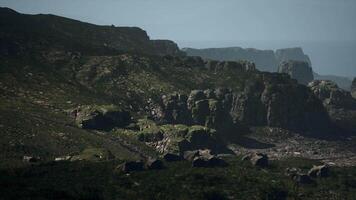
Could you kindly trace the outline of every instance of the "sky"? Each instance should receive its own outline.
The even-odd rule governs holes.
[[[351,75],[356,77],[356,58],[341,58],[351,47],[335,47],[335,52],[322,56],[320,51],[330,46],[329,42],[335,43],[339,46],[338,42],[343,43],[347,46],[354,45],[352,54],[356,55],[356,0],[178,0],[59,0],[0,0],[0,6],[9,7],[23,13],[35,14],[42,13],[50,13],[92,23],[104,25],[129,26],[136,26],[145,29],[152,39],[169,39],[178,42],[180,47],[205,47],[238,46],[261,48],[269,48],[290,47],[284,45],[302,46],[315,62],[314,66],[325,74]],[[333,55],[340,60],[346,60],[343,67],[334,67],[338,62],[332,63],[325,61]],[[325,43],[317,48],[311,48],[304,44],[310,43]]]

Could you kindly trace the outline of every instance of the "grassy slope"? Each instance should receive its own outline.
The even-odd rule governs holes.
[[[19,169],[9,169],[0,172],[0,195],[7,198],[22,199],[30,198],[37,199],[138,199],[277,199],[287,193],[289,199],[352,199],[356,193],[356,170],[352,168],[333,168],[329,178],[319,179],[313,184],[296,187],[292,180],[283,174],[285,167],[301,167],[304,171],[316,162],[308,160],[290,160],[273,162],[269,168],[265,169],[256,168],[235,158],[229,160],[229,168],[190,168],[190,163],[185,161],[173,163],[165,163],[167,169],[155,171],[134,172],[129,175],[121,173],[115,170],[120,161],[98,162],[68,162],[52,163],[30,166]]]

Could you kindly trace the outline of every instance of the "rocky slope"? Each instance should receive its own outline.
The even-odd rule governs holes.
[[[204,60],[199,57],[184,56],[171,41],[150,41],[145,32],[137,28],[120,28],[96,26],[50,15],[22,15],[8,9],[0,9],[1,41],[0,68],[0,181],[5,187],[0,187],[0,196],[15,199],[30,197],[36,199],[146,199],[265,199],[279,199],[307,197],[311,199],[320,199],[334,193],[344,199],[354,196],[354,168],[335,169],[329,179],[322,180],[303,175],[314,184],[312,189],[300,186],[301,173],[291,178],[284,174],[285,168],[295,168],[304,173],[320,161],[293,158],[297,155],[343,166],[355,165],[355,139],[345,133],[352,132],[355,124],[349,117],[354,111],[354,100],[350,101],[350,94],[329,83],[315,82],[307,88],[285,74],[262,72],[258,71],[255,64],[249,61],[224,61]],[[253,152],[267,153],[271,160],[265,155],[257,154],[247,163],[234,154],[245,155]],[[340,158],[341,153],[351,159]],[[337,137],[338,141],[326,141]],[[258,164],[261,158],[264,164]],[[346,188],[340,192],[339,187]]]
[[[49,48],[74,52],[78,51],[84,54],[113,54],[119,52],[129,52],[149,54],[164,55],[168,54],[177,55],[181,55],[182,53],[174,42],[161,40],[150,40],[146,32],[140,28],[134,27],[99,26],[53,15],[29,15],[21,14],[7,8],[0,8],[0,39],[1,45],[0,49],[1,55],[9,55],[22,54],[29,51],[40,50],[44,50]]]
[[[301,61],[289,60],[287,61],[282,61],[279,65],[278,72],[280,73],[284,73],[289,74],[291,78],[295,79],[301,84],[306,85],[313,80],[314,80],[313,73],[312,69],[307,62]]]

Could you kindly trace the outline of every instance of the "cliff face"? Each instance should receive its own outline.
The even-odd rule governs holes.
[[[209,59],[223,61],[230,61],[247,60],[255,63],[257,68],[262,71],[266,71],[275,72],[277,69],[277,63],[274,54],[273,50],[261,50],[249,48],[250,49],[245,49],[238,47],[232,47],[228,48],[219,48],[201,49],[197,49],[187,48],[183,49],[187,54],[189,56],[199,56],[205,59]]]
[[[331,119],[335,125],[342,129],[346,131],[356,132],[356,123],[355,125],[356,117],[356,100],[351,97],[350,93],[338,87],[338,85],[331,81],[327,80],[316,80],[309,83],[308,86],[313,92],[315,96],[319,98],[323,103],[328,112]]]
[[[320,101],[304,86],[298,84],[287,76],[276,74],[267,74],[257,74],[253,80],[247,82],[242,92],[234,92],[230,89],[224,88],[191,91],[190,95],[176,94],[164,95],[161,102],[158,114],[158,118],[166,123],[198,124],[219,130],[234,129],[242,124],[256,126],[263,126],[280,127],[293,130],[314,131],[328,130],[329,121],[327,114]]]
[[[295,47],[297,48],[292,48],[280,49],[276,50],[275,55],[277,62],[277,63],[281,63],[281,62],[290,60],[303,61],[308,63],[310,67],[312,66],[311,61],[308,55],[305,55],[302,49],[303,48]]]
[[[99,26],[53,15],[29,15],[21,14],[7,8],[0,8],[0,52],[4,55],[14,55],[21,54],[30,50],[33,51],[39,50],[56,49],[70,51],[78,51],[85,54],[102,54],[122,52],[128,52],[159,55],[164,55],[169,54],[176,55],[182,53],[174,42],[170,41],[152,41],[144,30],[136,27]]]
[[[312,70],[308,63],[303,61],[298,61],[290,60],[288,61],[282,61],[279,66],[278,72],[281,73],[286,73],[290,75],[292,77],[291,78],[295,79],[301,84],[306,85],[314,79]]]

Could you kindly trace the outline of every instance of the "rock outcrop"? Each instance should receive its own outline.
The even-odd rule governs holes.
[[[124,111],[113,105],[103,105],[99,106],[81,106],[75,109],[70,112],[71,116],[75,119],[76,124],[80,127],[85,129],[106,130],[110,130],[116,127],[121,128],[119,127],[124,127],[131,122],[131,117],[129,112]]]
[[[257,75],[253,80],[247,82],[243,91],[238,92],[234,92],[230,89],[223,88],[203,90],[194,90],[187,96],[177,94],[169,95],[165,95],[160,106],[160,114],[157,118],[167,123],[172,123],[197,124],[213,128],[218,130],[235,128],[240,123],[251,126],[268,126],[299,130],[312,130],[325,129],[329,123],[327,114],[320,100],[306,87],[298,84],[287,75],[263,73]]]
[[[185,54],[182,50],[181,52],[178,46],[175,42],[168,40],[151,40],[151,43],[155,50],[157,55],[169,55],[184,56]]]
[[[334,82],[327,80],[316,80],[310,83],[309,83],[308,87],[312,90],[316,97],[317,97],[322,101],[328,112],[331,119],[339,128],[354,132],[356,132],[356,100],[349,94],[351,93],[339,88]]]
[[[291,78],[295,79],[301,84],[306,85],[314,79],[312,69],[307,62],[291,60],[287,61],[282,61],[279,65],[278,73],[286,73],[290,75],[292,77]]]
[[[355,77],[352,83],[351,90],[352,97],[353,96],[356,100],[356,78]]]

